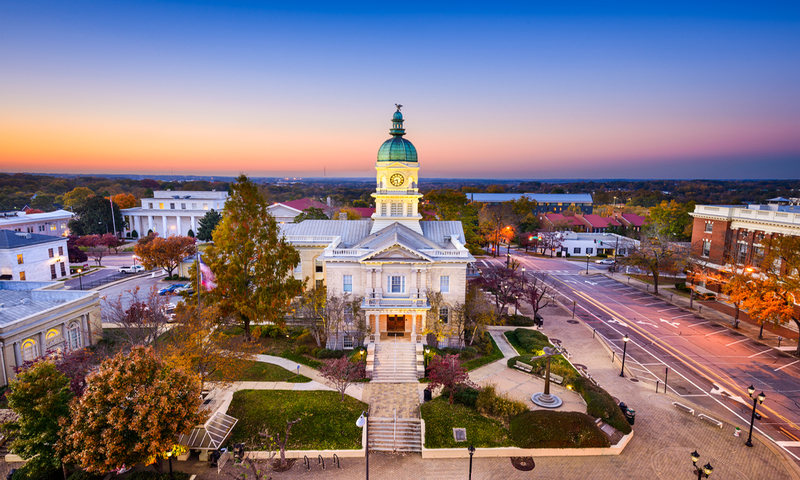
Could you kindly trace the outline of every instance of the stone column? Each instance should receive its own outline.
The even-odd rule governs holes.
[[[383,287],[382,289],[383,283],[382,269],[383,268],[379,267],[374,269],[376,277],[376,284],[375,288],[376,298],[382,298]]]
[[[420,270],[420,292],[423,297],[423,298],[427,296],[427,276],[428,272],[426,267],[422,267]]]
[[[167,217],[166,215],[162,215],[162,227],[163,231],[158,233],[163,237],[167,237],[168,235],[168,230]]]
[[[410,270],[409,289],[409,293],[411,298],[417,298],[418,291],[417,286],[417,276],[418,268],[412,267]]]
[[[46,335],[44,331],[40,331],[38,334],[39,349],[40,353],[41,356],[45,356],[47,352],[46,349],[46,345],[45,343],[46,339]]]
[[[148,231],[154,230],[153,229],[153,218],[152,214],[147,216],[148,220]],[[147,233],[148,232],[144,232],[144,233],[139,236],[145,236]]]
[[[373,314],[375,328],[374,326],[374,331],[376,342],[377,344],[380,340],[380,315],[378,314]]]
[[[177,215],[176,216],[176,221],[177,235],[181,236],[183,235],[182,230],[182,223],[180,214],[179,214]]]
[[[15,342],[13,343],[14,355],[15,363],[16,367],[20,367],[23,363],[22,358],[20,346],[20,342]]]
[[[196,237],[197,233],[197,227],[196,218],[193,214],[191,217],[191,227]]]
[[[411,317],[412,325],[411,334],[412,338],[412,342],[416,342],[417,321],[417,315],[412,313]]]

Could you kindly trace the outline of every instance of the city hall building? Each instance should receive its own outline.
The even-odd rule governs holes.
[[[378,150],[376,167],[375,210],[370,219],[356,220],[307,220],[300,223],[280,225],[286,238],[300,252],[301,260],[293,275],[299,279],[309,279],[309,286],[326,286],[329,295],[350,294],[361,297],[374,343],[392,336],[408,339],[415,343],[426,343],[424,332],[429,331],[433,322],[451,323],[454,308],[465,300],[467,265],[475,260],[465,246],[465,238],[461,221],[420,221],[419,164],[416,148],[405,138],[404,119],[399,107],[392,117],[391,138],[385,141]],[[443,305],[436,311],[432,311],[427,292],[442,292]],[[437,341],[443,346],[458,345],[458,333],[453,329],[448,337]],[[335,347],[351,348],[353,339],[345,332],[341,339],[334,339]]]

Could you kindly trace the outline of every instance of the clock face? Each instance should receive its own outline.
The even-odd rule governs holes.
[[[397,187],[402,185],[404,181],[404,178],[402,174],[396,173],[397,174],[393,174],[390,178],[390,181],[393,186]]]

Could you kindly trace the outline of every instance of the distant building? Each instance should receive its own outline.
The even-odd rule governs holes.
[[[306,198],[296,200],[274,203],[268,207],[268,210],[273,216],[279,224],[293,223],[294,218],[308,208],[317,208],[323,210],[328,216],[330,207],[326,204],[312,199]]]
[[[0,212],[0,229],[26,233],[33,233],[50,236],[63,237],[69,235],[68,225],[68,221],[73,218],[74,214],[64,210],[58,210],[51,212],[29,214],[23,211]]]
[[[58,282],[36,282],[0,281],[0,362],[3,366],[2,384],[7,385],[15,376],[15,368],[51,352],[79,349],[96,343],[102,337],[102,326],[99,293],[92,291],[81,291],[63,290],[63,284]]]
[[[196,235],[199,219],[212,209],[222,213],[228,197],[227,191],[155,191],[153,198],[141,198],[141,207],[122,209],[121,213],[127,220],[126,236],[130,236],[134,229],[140,238],[151,231],[162,237],[177,235],[186,236],[190,228]]]
[[[633,247],[638,247],[639,241],[623,236],[610,233],[586,233],[570,232],[562,232],[560,238],[561,244],[560,251],[564,254],[568,254],[573,257],[580,256],[595,256],[599,254],[605,254],[609,256],[627,256]]]
[[[728,206],[698,205],[690,215],[694,218],[691,247],[693,254],[707,261],[710,268],[720,270],[728,270],[750,266],[758,267],[764,258],[769,240],[781,236],[800,236],[800,199],[774,198],[766,205]]]
[[[0,230],[0,280],[11,280],[41,282],[54,280],[67,276],[69,264],[66,238],[4,230]]]
[[[586,231],[586,224],[579,219],[574,215],[569,216],[558,213],[551,213],[547,214],[539,214],[538,218],[540,223],[540,229],[546,231],[577,231],[582,232]]]
[[[498,205],[505,202],[517,200],[523,196],[538,203],[538,205],[533,211],[534,214],[552,213],[560,213],[568,210],[571,205],[577,208],[581,213],[588,214],[593,213],[593,200],[591,194],[558,194],[522,193],[511,194],[501,193],[465,193],[470,202],[476,202],[485,203],[491,205]]]
[[[615,213],[613,219],[618,223],[624,228],[630,231],[639,232],[643,226],[647,218],[635,214],[623,213]]]

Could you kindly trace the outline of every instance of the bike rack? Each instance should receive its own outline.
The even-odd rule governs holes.
[[[318,455],[318,465],[320,464],[322,465],[322,469],[325,470],[325,465],[323,457],[320,455]]]
[[[304,459],[303,461],[305,466],[307,466],[307,470],[310,470],[311,466],[310,467],[310,462],[307,456],[305,455],[304,454]]]
[[[334,453],[333,456],[332,462],[338,467],[336,468],[341,468],[340,463],[340,461],[338,455]]]

